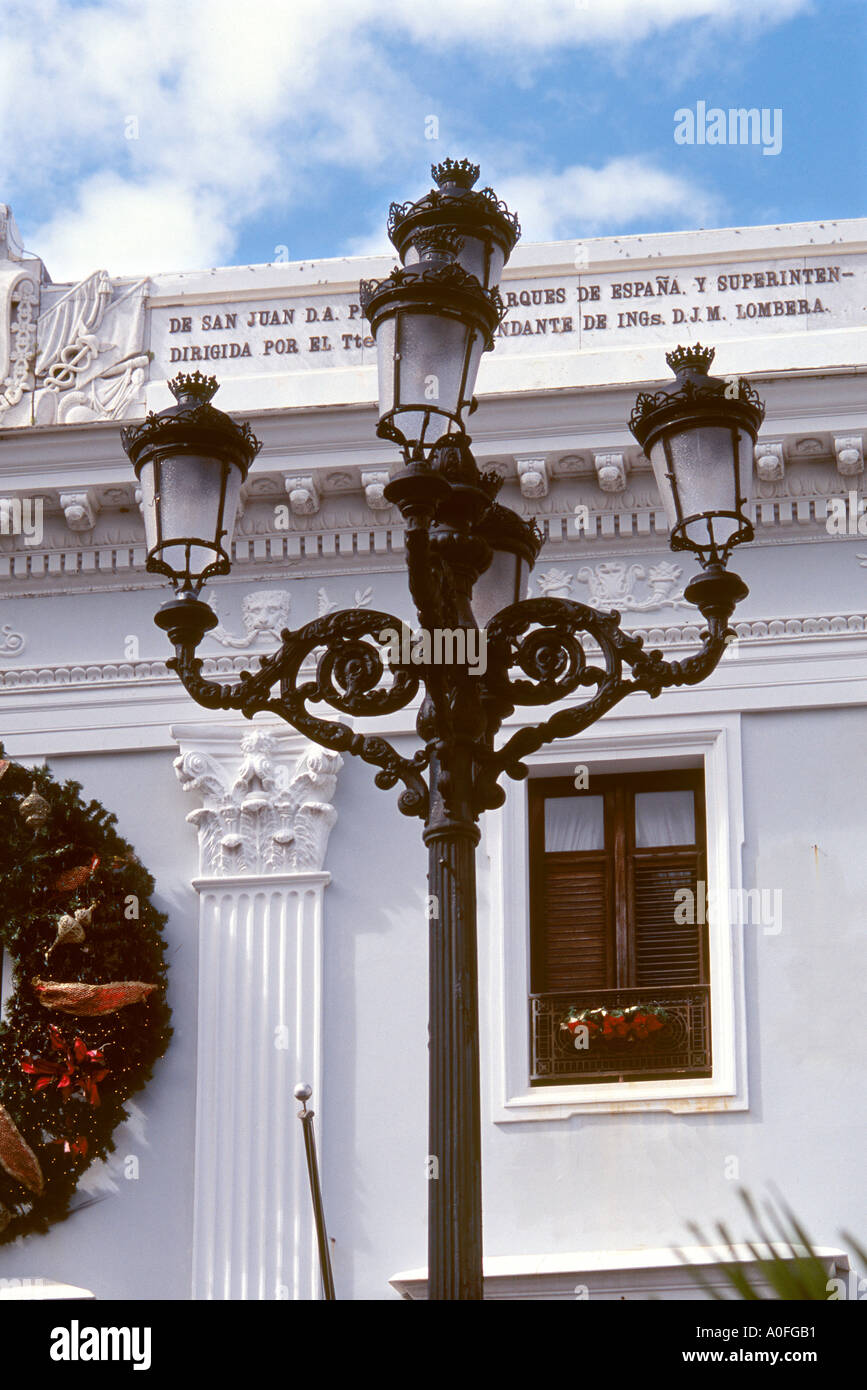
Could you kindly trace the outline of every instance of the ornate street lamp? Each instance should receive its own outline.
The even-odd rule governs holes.
[[[275,713],[313,741],[373,764],[379,788],[404,784],[397,804],[404,814],[421,818],[429,854],[430,950],[430,1155],[437,1159],[439,1177],[429,1183],[429,1298],[482,1299],[481,1171],[475,857],[481,813],[504,803],[500,777],[526,778],[525,758],[545,743],[581,732],[634,690],[656,696],[667,687],[699,683],[714,670],[725,650],[729,618],[747,586],[726,568],[731,549],[752,535],[745,513],[751,449],[763,410],[747,382],[716,382],[707,376],[708,350],[680,349],[668,359],[679,374],[674,387],[638,398],[631,425],[651,456],[672,526],[672,546],[693,549],[704,569],[685,591],[707,620],[698,653],[673,663],[622,630],[619,615],[558,598],[524,598],[526,581],[541,542],[535,527],[495,501],[500,479],[479,471],[463,428],[480,354],[500,313],[494,280],[517,237],[517,223],[488,190],[473,194],[474,166],[446,164],[434,169],[440,190],[391,212],[391,232],[408,266],[361,293],[378,344],[381,432],[403,446],[405,465],[384,491],[404,516],[409,589],[422,632],[470,633],[486,643],[486,667],[384,658],[383,643],[402,623],[387,613],[364,610],[333,613],[284,634],[281,648],[235,682],[205,679],[196,647],[216,617],[198,595],[209,568],[191,557],[218,552],[228,528],[230,467],[242,472],[259,448],[247,427],[223,426],[225,447],[201,448],[200,419],[217,383],[184,377],[172,385],[189,414],[186,426],[176,407],[123,432],[124,448],[139,466],[156,439],[163,481],[143,489],[151,570],[170,575],[180,593],[156,615],[176,650],[170,663],[193,699],[206,708]],[[416,726],[423,746],[409,759],[383,739],[312,712],[318,703],[362,721],[406,707],[424,689]],[[498,743],[501,727],[517,706],[559,705],[547,721],[519,728]],[[590,636],[599,650],[589,660],[583,637]]]
[[[159,626],[168,627],[179,604],[188,612],[197,612],[203,625],[201,635],[218,621],[206,604],[197,603],[197,595],[208,578],[229,573],[231,564],[225,542],[230,545],[240,500],[241,487],[261,446],[246,424],[240,425],[210,404],[218,382],[196,371],[167,383],[177,403],[157,415],[152,413],[142,425],[121,430],[121,440],[140,481],[148,556],[147,569],[171,579],[177,599],[165,605],[157,619]]]
[[[377,345],[380,412],[379,435],[401,445],[407,459],[429,457],[430,451],[445,434],[463,434],[463,415],[474,410],[473,392],[482,352],[493,347],[493,334],[503,309],[496,291],[488,291],[456,261],[453,247],[460,240],[436,231],[425,234],[421,257],[410,267],[397,269],[383,281],[362,282],[360,289],[361,306],[372,327]]]
[[[698,604],[700,592],[708,592],[724,583],[725,566],[733,545],[754,539],[754,531],[745,510],[751,498],[753,449],[765,411],[754,388],[743,377],[713,378],[707,374],[715,352],[698,344],[668,353],[665,360],[677,376],[675,382],[654,393],[640,393],[629,424],[633,434],[650,459],[671,530],[671,550],[689,550],[696,554],[705,572],[684,591],[687,599]],[[728,577],[729,591],[737,602],[747,591],[735,592],[733,575]]]

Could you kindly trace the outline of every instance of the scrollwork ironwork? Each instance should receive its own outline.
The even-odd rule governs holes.
[[[237,682],[225,683],[201,676],[202,659],[195,656],[194,643],[180,640],[175,643],[176,656],[166,664],[177,673],[191,697],[207,709],[239,709],[248,719],[261,712],[273,712],[317,743],[342,753],[350,753],[379,768],[375,780],[378,787],[390,790],[399,780],[406,784],[397,804],[405,814],[425,817],[428,803],[427,787],[420,773],[429,760],[427,750],[420,750],[410,759],[403,758],[384,738],[357,733],[341,721],[318,717],[307,708],[309,703],[323,703],[340,712],[360,716],[385,715],[405,707],[419,691],[419,675],[407,668],[388,672],[378,647],[365,639],[402,626],[392,615],[372,610],[353,610],[323,616],[295,631],[283,630],[280,650],[262,660],[258,671],[243,670]],[[315,657],[314,679],[302,681],[302,668],[310,655]],[[392,677],[390,685],[381,685],[387,673]],[[279,684],[279,697],[271,694]]]
[[[511,606],[495,617],[488,629],[488,670],[482,681],[485,698],[497,726],[518,706],[549,704],[566,698],[581,687],[596,689],[583,703],[558,710],[545,722],[517,730],[500,749],[490,748],[481,765],[486,800],[502,771],[516,780],[528,775],[523,759],[550,741],[578,734],[633,691],[643,691],[655,699],[665,687],[698,683],[715,668],[724,651],[729,630],[724,619],[711,617],[699,652],[683,661],[667,662],[659,650],[645,651],[642,637],[629,635],[620,628],[620,615],[616,610],[604,613],[573,601],[551,598],[528,600]],[[581,634],[593,639],[599,648],[605,665],[589,664]],[[519,668],[529,680],[509,674]],[[631,678],[623,675],[624,662],[631,670]]]

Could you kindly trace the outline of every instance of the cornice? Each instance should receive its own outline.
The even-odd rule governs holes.
[[[521,389],[479,394],[479,406],[471,421],[475,452],[483,458],[587,449],[618,453],[626,451],[637,463],[642,457],[626,427],[638,388],[655,382],[657,378],[631,385],[581,384],[559,389],[524,384]],[[373,403],[262,409],[231,406],[232,413],[247,417],[263,446],[249,479],[271,472],[308,473],[393,469],[401,467],[399,452],[376,438],[377,407]],[[135,488],[132,470],[121,448],[117,421],[0,430],[0,475],[4,492],[21,493],[53,489],[57,492],[106,487]],[[849,433],[867,430],[864,412],[864,367],[853,366],[804,372],[761,370],[752,377],[768,407],[762,437],[776,438],[820,431]],[[662,353],[657,364],[662,378]]]
[[[232,547],[235,577],[275,579],[304,571],[312,575],[387,570],[402,564],[405,530],[397,509],[383,502],[382,488],[394,470],[381,462],[378,468],[333,465],[305,472],[290,466],[260,468],[247,480]],[[0,480],[0,515],[12,518],[8,525],[0,518],[0,593],[12,596],[152,587],[157,582],[145,573],[146,552],[134,478],[122,482],[85,487],[43,485],[33,492],[16,491]],[[571,545],[577,557],[613,545],[625,554],[634,548],[665,546],[669,532],[650,467],[635,443],[604,450],[579,439],[566,448],[494,453],[478,448],[479,465],[504,477],[504,502],[538,523],[547,544],[539,563],[560,558]],[[837,431],[819,428],[789,434],[765,433],[756,448],[755,524],[760,545],[824,539],[829,499],[863,495],[866,426]],[[27,535],[11,533],[15,507],[39,508],[43,523],[40,544],[31,544]]]

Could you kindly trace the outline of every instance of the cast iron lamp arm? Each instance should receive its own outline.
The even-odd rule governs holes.
[[[404,667],[395,670],[390,687],[378,688],[385,669],[380,649],[361,638],[401,628],[398,618],[372,610],[349,610],[320,617],[294,631],[283,629],[281,648],[263,659],[258,672],[242,671],[238,681],[225,683],[202,676],[203,660],[194,654],[202,634],[169,629],[176,655],[166,663],[178,676],[190,696],[205,709],[239,709],[247,718],[264,711],[277,715],[314,742],[338,752],[351,754],[379,768],[374,783],[385,790],[402,781],[405,787],[397,802],[403,814],[425,817],[428,804],[428,788],[421,774],[429,759],[426,750],[420,750],[410,759],[402,758],[385,738],[357,733],[342,721],[317,717],[307,707],[308,702],[322,702],[338,712],[365,717],[389,714],[406,706],[416,695],[420,684],[417,672]],[[313,679],[301,682],[301,669],[306,657],[318,651]],[[273,687],[279,684],[279,696],[272,696]]]
[[[482,679],[486,705],[495,712],[494,723],[500,723],[519,706],[558,703],[581,687],[596,687],[596,692],[581,704],[557,710],[547,721],[517,730],[503,745],[482,757],[481,783],[490,791],[502,772],[515,779],[524,779],[529,771],[521,760],[555,739],[573,736],[591,725],[633,691],[644,691],[654,698],[666,687],[701,683],[717,667],[732,633],[723,605],[706,614],[708,626],[703,633],[701,650],[682,661],[667,662],[658,650],[645,651],[642,637],[629,635],[621,629],[619,612],[605,613],[568,600],[546,598],[523,601],[500,612],[488,627],[488,670]],[[600,647],[605,666],[589,665],[580,634],[589,634]],[[509,678],[509,670],[520,667],[531,679]],[[631,668],[631,678],[623,674],[624,663]],[[531,625],[535,630],[523,636]]]

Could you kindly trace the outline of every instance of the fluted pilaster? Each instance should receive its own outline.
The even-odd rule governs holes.
[[[201,876],[193,881],[199,895],[199,963],[194,1235],[192,1297],[198,1299],[318,1299],[319,1269],[301,1133],[292,1092],[297,1080],[308,1081],[321,1102],[323,897],[330,876],[323,869],[325,850],[336,812],[331,802],[342,759],[291,733],[236,726],[188,726],[172,731],[182,751],[174,763],[181,784],[204,802],[187,816],[199,832]]]

